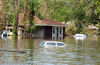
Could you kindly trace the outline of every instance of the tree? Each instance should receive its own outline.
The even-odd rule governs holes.
[[[97,18],[97,23],[99,23],[100,21],[100,1],[98,0],[95,2],[95,8],[94,12]]]
[[[18,36],[18,25],[19,17],[19,13],[20,5],[19,7],[20,3],[20,0],[14,0],[15,4],[15,8],[14,11],[15,9],[14,13],[13,26],[13,36],[16,37]]]
[[[33,16],[37,15],[40,16],[40,14],[38,12],[39,5],[38,0],[27,0],[23,1],[25,2],[24,6],[25,4],[24,9],[24,17],[25,21],[27,18],[29,22],[29,26],[30,26],[28,30],[28,32],[33,32],[35,28],[34,24],[34,20]]]

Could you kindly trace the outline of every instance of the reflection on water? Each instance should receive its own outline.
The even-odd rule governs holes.
[[[100,46],[99,48],[100,41],[99,43],[100,38],[99,37],[96,41],[94,38],[88,38],[82,41],[83,40],[77,40],[77,42],[74,38],[66,37],[66,39],[62,41],[64,42],[68,45],[67,47],[63,47],[59,48],[60,47],[52,48],[45,48],[41,47],[39,43],[44,40],[40,39],[24,39],[20,38],[16,39],[12,39],[11,37],[7,38],[6,40],[0,39],[0,65],[100,65]]]

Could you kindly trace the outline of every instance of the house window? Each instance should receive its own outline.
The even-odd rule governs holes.
[[[24,31],[25,30],[22,30],[22,34]]]
[[[12,32],[12,29],[10,29],[10,32]]]
[[[53,27],[53,34],[55,34],[55,27]]]

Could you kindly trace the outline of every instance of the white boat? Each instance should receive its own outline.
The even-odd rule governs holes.
[[[76,34],[72,37],[88,37],[84,34]]]

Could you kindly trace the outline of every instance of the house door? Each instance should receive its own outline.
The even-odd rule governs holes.
[[[52,39],[55,40],[62,40],[63,38],[63,27],[52,27]]]

